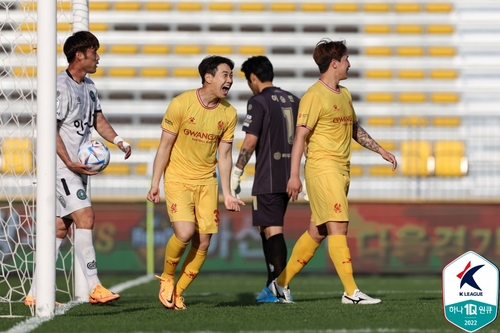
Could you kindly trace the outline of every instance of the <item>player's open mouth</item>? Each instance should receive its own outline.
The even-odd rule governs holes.
[[[224,94],[228,94],[229,90],[230,90],[230,86],[224,86],[223,85],[222,90]]]

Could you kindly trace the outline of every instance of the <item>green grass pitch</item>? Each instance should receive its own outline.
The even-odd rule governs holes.
[[[81,332],[98,333],[161,332],[292,332],[357,333],[419,333],[464,332],[447,322],[442,313],[441,276],[356,276],[356,282],[362,291],[383,300],[379,305],[341,305],[342,287],[337,275],[323,275],[299,274],[290,285],[295,304],[257,304],[254,299],[265,283],[263,275],[219,275],[202,272],[185,293],[186,311],[166,310],[157,299],[159,285],[156,279],[122,291],[120,301],[107,305],[82,304],[73,307],[64,314],[42,323],[31,332],[41,333],[46,332],[56,333]],[[28,318],[0,318],[0,331],[14,332],[25,324]],[[133,276],[101,276],[103,284],[110,287],[134,278]],[[500,321],[497,320],[477,332],[483,333],[500,333]],[[21,304],[17,304],[26,316],[30,313]]]

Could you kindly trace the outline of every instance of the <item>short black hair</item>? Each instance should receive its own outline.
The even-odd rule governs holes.
[[[220,56],[212,55],[204,58],[198,67],[198,70],[202,80],[202,84],[206,83],[205,82],[205,76],[207,73],[215,76],[219,65],[224,63],[228,65],[232,71],[234,67],[234,62],[227,58]]]
[[[273,66],[269,59],[265,56],[254,56],[247,59],[242,65],[241,70],[245,75],[246,80],[250,82],[250,76],[252,73],[262,82],[272,82],[274,78]]]
[[[99,42],[95,35],[88,31],[77,31],[65,41],[63,49],[64,53],[66,56],[68,63],[71,63],[75,58],[76,52],[82,52],[85,56],[88,49],[93,49],[98,50],[100,46]]]

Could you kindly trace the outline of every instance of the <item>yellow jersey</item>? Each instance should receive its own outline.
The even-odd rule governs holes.
[[[216,170],[217,160],[217,153],[220,142],[232,143],[237,122],[237,111],[227,100],[220,100],[216,106],[210,107],[204,105],[199,95],[199,89],[187,91],[173,98],[163,118],[161,126],[163,130],[177,137],[172,148],[169,161],[166,167],[164,175],[164,181],[170,181],[194,184],[217,184]]]
[[[311,131],[306,140],[307,146],[307,151],[304,174],[306,178],[324,173],[330,172],[334,169],[343,172],[350,172],[351,142],[353,131],[353,124],[358,120],[352,104],[352,98],[347,88],[339,86],[340,90],[334,90],[320,80],[307,90],[300,102],[297,126],[303,126],[307,128]]]

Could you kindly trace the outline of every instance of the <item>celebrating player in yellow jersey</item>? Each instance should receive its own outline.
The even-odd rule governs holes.
[[[218,231],[219,211],[218,212],[219,194],[216,167],[218,165],[225,208],[231,211],[239,211],[244,202],[231,195],[230,184],[230,175],[232,164],[232,144],[237,118],[236,109],[225,100],[233,81],[233,73],[234,63],[229,59],[218,56],[210,56],[203,59],[198,68],[202,81],[202,88],[186,91],[172,100],[163,118],[161,140],[154,161],[151,187],[147,196],[148,200],[155,203],[160,201],[159,183],[163,174],[167,209],[174,233],[166,244],[164,270],[161,276],[159,298],[162,304],[167,308],[182,310],[186,309],[181,294],[196,277],[205,260],[212,235]],[[175,285],[175,270],[190,241],[192,246],[183,263],[180,276]]]
[[[330,257],[344,286],[342,304],[374,304],[382,302],[363,293],[358,288],[354,280],[350,252],[347,243],[347,235],[349,218],[347,197],[350,181],[351,138],[367,149],[378,153],[396,169],[397,163],[395,156],[385,150],[358,124],[358,120],[352,105],[352,99],[348,90],[338,83],[347,78],[350,65],[344,41],[332,41],[324,38],[316,46],[313,57],[320,70],[320,80],[310,87],[300,101],[296,132],[291,155],[291,175],[287,187],[287,191],[293,201],[297,200],[298,194],[303,188],[299,177],[301,157],[307,143],[307,151],[304,174],[312,214],[309,229],[298,239],[285,269],[269,287],[282,303],[290,303],[288,284],[297,273],[308,263],[323,240],[328,236],[328,249]]]

